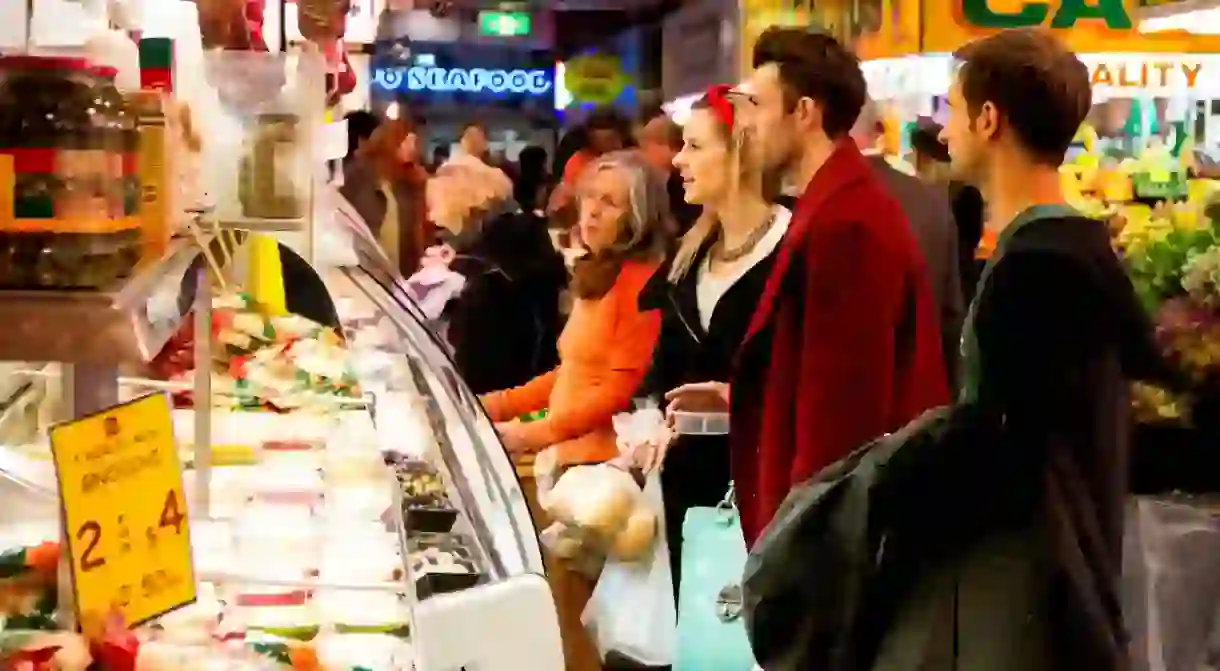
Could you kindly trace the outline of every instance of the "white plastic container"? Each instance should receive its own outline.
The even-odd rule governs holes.
[[[729,434],[730,420],[729,412],[703,412],[673,411],[673,418],[674,430],[680,435],[725,435]]]

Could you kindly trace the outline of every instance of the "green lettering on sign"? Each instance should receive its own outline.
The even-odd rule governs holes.
[[[998,12],[992,9],[987,0],[961,0],[963,16],[969,24],[976,27],[1002,29],[1035,26],[1042,25],[1049,13],[1049,5],[1044,2],[1029,2],[1018,12]]]
[[[1132,20],[1124,8],[1122,0],[1094,0],[1095,4],[1089,3],[1084,0],[1061,0],[1060,7],[1052,20],[1051,27],[1056,29],[1073,27],[1080,19],[1103,21],[1108,28],[1116,30],[1129,30],[1133,28]]]
[[[1133,30],[1133,23],[1123,4],[1123,0],[1059,0],[1057,9],[1052,16],[1049,2],[1026,2],[1019,11],[997,11],[991,8],[988,0],[960,0],[963,18],[972,26],[983,28],[1004,29],[1042,26],[1050,15],[1050,28],[1063,29],[1074,27],[1081,20],[1101,20],[1108,28],[1116,30]]]

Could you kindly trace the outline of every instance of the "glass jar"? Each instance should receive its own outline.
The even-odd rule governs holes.
[[[305,178],[301,173],[299,155],[301,139],[299,133],[300,118],[292,114],[261,114],[258,118],[239,169],[239,197],[244,217],[267,219],[295,219],[305,216],[303,192]]]
[[[112,181],[109,197],[112,217],[116,220],[125,220],[119,224],[125,228],[139,228],[138,219],[141,187],[137,169],[138,163],[139,136],[136,110],[119,91],[115,83],[118,70],[109,66],[97,66],[93,71],[96,77],[99,109],[105,122],[106,145],[110,155],[108,172]]]
[[[115,135],[104,111],[102,88],[86,60],[77,58],[30,56],[0,57],[0,286],[11,288],[95,289],[104,287],[129,274],[139,258],[139,232],[134,218],[115,217],[113,179]]]

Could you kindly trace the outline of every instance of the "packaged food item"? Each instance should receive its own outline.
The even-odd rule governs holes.
[[[408,572],[415,585],[417,599],[424,599],[436,594],[463,590],[478,584],[483,578],[482,569],[473,545],[466,537],[456,534],[430,534],[416,536],[408,540]]]
[[[401,488],[404,503],[417,504],[424,504],[447,501],[446,485],[438,469],[423,460],[395,460],[391,465]]]
[[[585,465],[568,469],[555,479],[554,454],[548,450],[540,454],[535,463],[536,479],[540,504],[556,524],[575,527],[584,532],[573,536],[592,543],[617,559],[629,561],[643,557],[652,547],[657,532],[657,515],[649,506],[640,487],[631,474],[610,464]]]
[[[159,640],[179,645],[207,645],[212,642],[213,636],[217,632],[222,612],[222,605],[217,599],[214,586],[209,583],[202,583],[198,586],[197,601],[162,616],[146,628]],[[139,654],[145,653],[142,646]]]
[[[452,530],[458,516],[458,510],[448,502],[447,498],[417,500],[413,502],[404,500],[403,509],[405,530],[408,534],[425,533],[447,533]]]
[[[121,123],[99,122],[106,117],[103,88],[85,59],[41,56],[12,56],[0,58],[0,286],[23,288],[98,289],[130,274],[140,257],[140,234],[135,217],[115,217],[114,196],[124,191],[113,179],[114,148],[123,144]]]
[[[679,434],[688,435],[728,435],[730,418],[728,412],[701,412],[673,411],[674,431]]]
[[[298,128],[301,119],[292,114],[263,114],[258,117],[246,155],[241,162],[239,170],[239,197],[244,217],[269,219],[296,219],[304,216],[304,203],[300,171],[298,167],[301,139]]]
[[[379,671],[413,671],[413,655],[410,644],[403,638],[387,634],[367,633],[345,633],[331,634],[323,633],[313,643],[321,666],[328,671],[350,671],[356,669],[375,669]]]
[[[244,629],[259,631],[294,640],[308,640],[316,636],[320,628],[318,612],[307,596],[302,596],[300,603],[252,604],[247,600],[240,602],[233,610],[233,617]]]
[[[265,659],[277,664],[275,668],[290,669],[298,671],[318,671],[320,667],[316,651],[312,643],[308,643],[288,637],[263,635],[246,636],[245,647]]]
[[[410,610],[401,595],[390,592],[377,592],[362,590],[327,589],[318,591],[314,600],[315,606],[327,622],[331,624],[341,633],[380,633],[405,632],[410,623]]]

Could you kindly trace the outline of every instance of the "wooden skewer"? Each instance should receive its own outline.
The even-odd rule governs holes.
[[[226,283],[224,279],[221,267],[212,253],[210,249],[210,244],[200,226],[196,218],[188,226],[201,249],[202,254],[216,276],[218,284],[222,290],[227,289]]]
[[[216,240],[221,251],[221,259],[224,263],[224,267],[228,268],[232,266],[233,258],[232,251],[228,248],[226,233],[221,227],[218,217],[208,217],[211,223],[213,239]]]

